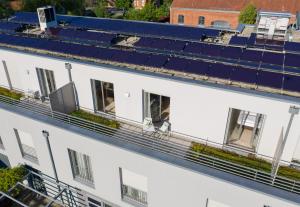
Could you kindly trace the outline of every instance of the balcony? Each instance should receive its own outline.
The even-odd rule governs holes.
[[[145,149],[161,153],[179,160],[186,161],[194,164],[208,167],[250,180],[300,195],[300,172],[288,166],[292,163],[281,163],[285,165],[280,167],[278,176],[271,176],[271,162],[272,158],[255,154],[261,158],[255,158],[251,152],[241,150],[239,154],[234,153],[237,149],[232,147],[219,144],[177,133],[169,135],[157,133],[144,133],[139,123],[130,123],[117,118],[104,117],[118,123],[118,127],[113,127],[106,124],[102,124],[87,120],[77,117],[53,111],[48,107],[44,105],[35,103],[28,99],[20,101],[9,98],[10,97],[0,96],[0,103],[4,104],[7,106],[28,110],[34,113],[74,126],[110,137],[117,141],[138,146]],[[199,142],[192,142],[197,139]],[[244,153],[245,156],[239,155]]]
[[[87,207],[85,200],[80,195],[81,190],[59,181],[57,181],[53,178],[47,175],[28,170],[26,176],[19,182],[18,182],[11,188],[6,192],[0,192],[0,206],[5,206],[16,207],[20,206],[25,207],[33,206],[40,207],[71,207],[78,206]]]

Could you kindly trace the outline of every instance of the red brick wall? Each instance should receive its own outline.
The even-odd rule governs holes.
[[[198,22],[199,16],[204,16],[205,18],[205,26],[211,26],[211,22],[218,20],[227,21],[230,25],[233,30],[237,27],[239,14],[238,12],[229,12],[231,11],[226,12],[222,12],[205,10],[197,10],[177,9],[171,8],[170,19],[170,23],[173,24],[178,24],[178,15],[184,15],[184,25],[197,26],[198,26]]]
[[[170,23],[173,24],[178,24],[178,16],[180,15],[184,15],[184,25],[194,26],[198,26],[199,16],[204,16],[205,18],[205,26],[211,26],[211,22],[218,20],[227,21],[230,25],[231,29],[236,29],[238,25],[238,22],[239,12],[233,11],[227,11],[229,12],[221,11],[205,10],[201,10],[183,9],[171,8],[170,13]],[[290,19],[290,23],[292,23],[296,22],[296,18],[294,14]]]

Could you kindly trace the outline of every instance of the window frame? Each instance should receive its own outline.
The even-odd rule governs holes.
[[[178,17],[177,22],[178,20],[178,24],[184,24],[185,22],[185,16],[181,14],[179,14]]]

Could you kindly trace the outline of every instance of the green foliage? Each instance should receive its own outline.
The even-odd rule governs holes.
[[[0,191],[6,192],[18,182],[22,180],[26,174],[26,169],[22,166],[18,166],[20,167],[15,167],[10,169],[8,168],[4,169],[0,169]]]
[[[0,95],[6,96],[16,100],[20,100],[20,99],[23,95],[23,94],[11,91],[5,88],[0,87]]]
[[[228,161],[248,167],[255,169],[261,170],[267,172],[271,172],[271,167],[272,169],[271,163],[259,158],[242,156],[235,153],[216,148],[204,145],[199,143],[193,142],[192,143],[189,149],[193,152],[190,152],[190,156],[195,157],[193,158],[198,159],[201,155],[202,154],[208,155],[224,160]],[[278,175],[281,176],[295,180],[300,180],[300,171],[296,169],[286,166],[280,166],[279,170],[278,171]],[[197,153],[192,153],[195,152]]]
[[[108,3],[107,0],[98,0],[97,6],[95,7],[93,11],[97,17],[106,17],[104,18],[110,17],[110,15],[107,11],[107,7],[106,9]]]
[[[169,16],[169,9],[172,1],[171,0],[167,0],[159,7],[156,6],[155,3],[147,3],[144,8],[140,9],[141,10],[133,9],[133,8],[128,11],[125,16],[126,19],[134,20],[147,21],[158,21]]]
[[[22,0],[22,10],[26,11],[35,12],[38,7],[46,6],[47,5],[51,5],[55,6],[57,14],[58,13],[75,15],[83,15],[85,8],[84,4],[84,0],[63,0],[65,1],[57,0]]]
[[[124,9],[127,10],[132,7],[133,0],[116,0],[115,2],[115,6],[120,9]]]
[[[241,12],[239,18],[239,22],[245,24],[255,24],[256,21],[257,11],[254,5],[252,4],[248,4]]]
[[[0,0],[0,19],[5,18],[10,16],[13,12],[9,4],[9,1],[7,0]]]
[[[296,180],[300,181],[300,171],[296,169],[288,167],[289,166],[280,166],[278,170],[278,175],[288,178],[295,180]]]
[[[192,143],[191,148],[190,146],[191,151],[203,154],[208,155],[224,160],[228,161],[248,167],[261,170],[268,172],[271,172],[271,164],[268,162],[264,160],[256,158],[239,155],[233,152],[225,151],[224,150],[208,146],[199,143],[193,142]],[[191,154],[196,158],[197,158],[201,156],[202,155],[196,154]]]
[[[78,110],[76,111],[71,113],[71,115],[76,117],[80,118],[97,123],[108,126],[109,127],[117,129],[120,127],[120,123],[116,121],[107,119],[93,114],[85,111],[83,110]]]

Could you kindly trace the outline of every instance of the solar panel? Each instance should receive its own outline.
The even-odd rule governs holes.
[[[167,56],[157,55],[151,55],[147,61],[144,65],[152,67],[156,67],[159,68],[163,67],[166,62],[167,62],[168,58]]]
[[[281,53],[265,52],[263,53],[262,62],[272,64],[276,64],[281,66],[283,63],[284,57],[285,56]]]
[[[190,60],[188,65],[186,69],[186,71],[192,73],[200,75],[204,75],[204,76],[208,75],[209,65],[211,65],[207,62],[192,60]]]
[[[17,12],[11,17],[10,21],[15,22],[29,24],[39,24],[38,16],[36,12]]]
[[[0,29],[1,31],[14,32],[21,28],[22,26],[22,25],[15,23],[8,22],[4,21],[0,21]]]
[[[287,53],[285,56],[285,66],[300,67],[300,61],[299,57],[300,57],[299,55]]]
[[[238,36],[234,35],[236,36],[232,36],[229,42],[230,45],[236,45],[245,46],[247,44],[248,38],[249,37],[242,37]]]
[[[251,34],[247,42],[247,43],[249,46],[253,46],[255,44],[256,40],[256,34],[255,33],[251,33]]]
[[[283,90],[284,89],[289,91],[293,91],[300,92],[300,76],[285,75],[284,78]]]
[[[257,62],[261,61],[262,57],[262,53],[261,51],[249,50],[245,50],[242,54],[241,59],[244,60]]]
[[[209,66],[208,76],[213,77],[215,77],[225,79],[229,79],[232,71],[233,70],[233,66],[227,65],[217,63],[215,64],[211,64],[210,68]]]
[[[243,82],[253,84],[257,84],[257,70],[251,69],[246,68],[238,66],[238,67],[233,68],[233,70],[231,74],[230,78],[232,81]]]
[[[188,67],[189,63],[190,62],[186,59],[173,57],[169,59],[169,61],[165,64],[164,68],[169,69],[185,72],[187,67]]]
[[[258,85],[263,86],[275,88],[280,89],[282,88],[283,78],[283,74],[271,72],[263,71],[259,71],[258,76]]]
[[[206,46],[205,45],[204,43],[191,43],[187,44],[187,45],[184,50],[184,52],[191,53],[200,54],[202,53],[202,49]]]
[[[233,59],[239,59],[242,54],[243,51],[242,48],[236,47],[224,47],[222,51],[221,52],[221,57],[223,57]]]
[[[169,57],[166,55],[153,55],[144,53],[140,53],[132,51],[127,51],[116,49],[103,48],[85,45],[62,42],[51,40],[34,38],[22,36],[9,35],[5,34],[0,34],[0,43],[4,43],[12,45],[22,46],[40,49],[73,55],[79,55],[83,57],[126,63],[132,64],[143,65],[152,67],[169,69],[178,71],[191,73],[201,75],[205,75],[210,77],[214,77],[246,83],[256,84],[260,86],[265,86],[273,88],[281,89],[282,87],[286,90],[300,92],[300,77],[298,76],[273,72],[261,70],[251,69],[243,67],[218,63],[210,63],[198,60],[191,60],[183,58]]]
[[[90,41],[100,42],[108,44],[110,44],[112,41],[116,36],[115,34],[102,33],[98,32],[83,31],[71,29],[50,29],[50,33],[54,36],[59,38],[71,40]]]
[[[292,42],[285,42],[284,49],[287,51],[296,52],[300,52],[300,43]]]

